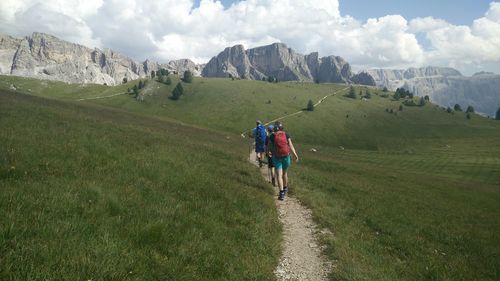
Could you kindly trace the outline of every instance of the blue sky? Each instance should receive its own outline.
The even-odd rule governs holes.
[[[364,22],[369,18],[377,18],[392,14],[396,14],[401,15],[408,20],[418,17],[425,17],[430,16],[443,19],[455,25],[470,25],[474,19],[481,18],[489,6],[490,0],[397,0],[340,0],[340,11],[342,16],[350,15],[359,20]],[[240,2],[233,0],[220,0],[226,9],[233,3]],[[200,0],[195,0],[195,7],[199,6]]]

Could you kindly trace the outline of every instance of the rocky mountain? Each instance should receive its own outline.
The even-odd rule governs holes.
[[[348,62],[338,56],[319,57],[317,52],[306,55],[299,54],[292,49],[281,43],[276,43],[269,45],[245,50],[242,45],[237,45],[227,48],[209,61],[203,69],[202,76],[207,77],[228,77],[229,75],[240,78],[257,80],[266,79],[270,77],[276,78],[280,81],[306,81],[324,83],[324,82],[339,83],[361,83],[369,85],[375,85],[375,81],[366,75],[366,73],[354,75]]]
[[[156,71],[162,67],[172,72],[182,73],[186,70],[191,70],[196,76],[201,74],[201,67],[188,59],[172,61],[166,64],[161,64],[147,60],[143,62],[138,62],[121,54],[109,49],[102,50],[98,49],[93,49],[61,40],[53,36],[41,33],[34,33],[30,36],[20,39],[0,34],[0,74],[14,75],[19,76],[61,81],[71,83],[93,83],[113,85],[121,83],[125,77],[130,80],[146,77],[152,70]]]
[[[366,70],[372,76],[379,87],[386,87],[391,90],[402,87],[410,91],[419,96],[423,96],[428,95],[433,102],[446,107],[452,107],[456,104],[460,104],[463,109],[470,105],[474,107],[477,112],[493,116],[500,105],[500,75],[496,75],[488,72],[483,72],[477,73],[470,77],[464,76],[458,71],[452,68],[436,67],[425,67],[423,68],[411,68],[404,70],[378,69]]]

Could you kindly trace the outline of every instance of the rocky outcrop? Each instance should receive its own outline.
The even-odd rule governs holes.
[[[110,49],[93,49],[61,40],[53,36],[41,33],[33,33],[32,36],[18,39],[0,34],[0,74],[4,74],[74,83],[93,83],[113,85],[120,84],[124,78],[132,80],[148,76],[152,72],[164,67],[172,72],[182,73],[186,70],[191,70],[196,76],[201,73],[200,67],[190,60],[184,60],[172,61],[163,65],[147,60],[143,62],[138,62]]]
[[[386,87],[391,90],[398,88],[404,88],[419,96],[423,96],[428,95],[433,102],[442,106],[453,108],[454,104],[460,104],[463,109],[470,105],[478,112],[493,116],[500,105],[500,75],[484,72],[477,73],[470,77],[464,76],[458,71],[452,68],[434,67],[427,67],[423,68],[412,68],[405,70],[375,69],[366,71],[375,79],[377,86]]]
[[[306,55],[299,54],[292,49],[281,43],[276,43],[269,45],[245,50],[242,44],[227,48],[209,61],[202,71],[202,76],[207,77],[226,77],[230,76],[247,79],[260,80],[263,78],[273,77],[281,81],[304,81],[324,83],[346,83],[355,82],[351,79],[356,76],[352,73],[349,63],[342,58],[338,56],[319,57],[317,52]],[[359,82],[363,82],[367,81],[371,83],[365,74],[364,79],[354,78]]]
[[[371,75],[366,72],[360,72],[352,77],[351,79],[355,84],[368,85],[372,86],[376,86],[376,83],[374,79]]]
[[[203,68],[204,64],[197,64],[192,61],[188,59],[181,59],[179,60],[174,60],[165,65],[161,65],[161,68],[165,68],[171,72],[175,72],[179,74],[183,74],[186,71],[190,71],[192,72],[194,76],[201,76],[201,72]]]

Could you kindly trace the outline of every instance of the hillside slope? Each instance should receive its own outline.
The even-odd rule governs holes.
[[[250,176],[255,169],[249,166],[244,155],[247,151],[239,139],[209,130],[195,128],[114,109],[87,104],[56,101],[0,90],[0,140],[2,144],[0,155],[0,280],[44,280],[48,279],[99,280],[242,280],[250,279],[273,280],[273,270],[279,256],[279,225],[274,205],[262,180]]]
[[[317,101],[336,92],[311,112],[305,112],[283,120],[302,160],[290,168],[291,196],[295,196],[312,209],[314,219],[325,230],[320,233],[327,255],[337,263],[332,278],[343,280],[498,280],[499,245],[498,203],[500,199],[500,122],[471,114],[469,120],[463,112],[449,112],[431,102],[421,106],[404,106],[405,99],[393,100],[391,93],[362,87],[355,87],[356,100],[344,96],[343,84],[277,83],[223,79],[195,78],[194,83],[183,83],[185,93],[177,102],[167,98],[178,81],[174,76],[172,86],[149,80],[144,93],[145,99],[142,103],[125,93],[127,87],[132,87],[137,81],[116,87],[67,85],[51,81],[41,86],[40,81],[11,77],[0,77],[0,89],[15,83],[18,92],[55,99],[74,100],[123,93],[109,98],[86,100],[80,103],[105,109],[133,112],[145,125],[155,120],[174,120],[201,128],[222,132],[231,139],[238,134],[253,127],[256,117],[266,121],[303,109],[309,100]],[[203,159],[208,163],[224,162],[231,167],[218,172],[229,172],[240,166],[239,160],[221,155],[218,149],[238,150],[246,157],[252,141],[236,143],[229,140],[218,145],[195,148],[210,155]],[[239,180],[256,178],[256,171],[247,172],[241,171]],[[183,138],[174,133],[172,138]],[[213,165],[210,171],[219,170]],[[204,141],[203,135],[196,140]],[[232,146],[244,146],[236,149]]]

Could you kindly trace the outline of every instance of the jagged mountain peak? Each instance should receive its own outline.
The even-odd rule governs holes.
[[[85,46],[65,41],[47,33],[35,32],[32,35],[19,39],[6,35],[0,35],[0,74],[4,74],[60,81],[71,83],[93,83],[113,85],[121,83],[124,77],[130,80],[145,77],[155,70],[166,67],[169,71],[180,73],[186,70],[191,70],[195,75],[199,75],[201,71],[200,66],[189,60],[172,61],[167,64],[161,64],[147,60],[143,62],[136,61],[120,53],[108,48],[101,50],[97,48],[92,49]]]
[[[261,46],[245,50],[242,45],[237,45],[227,48],[209,61],[203,70],[202,75],[206,77],[225,77],[230,76],[258,80],[274,77],[281,81],[306,81],[342,83],[348,83],[356,81],[369,82],[374,82],[367,79],[351,79],[356,76],[352,73],[350,65],[341,56],[329,56],[320,58],[318,52],[314,52],[307,55],[300,54],[280,41],[269,45]]]

